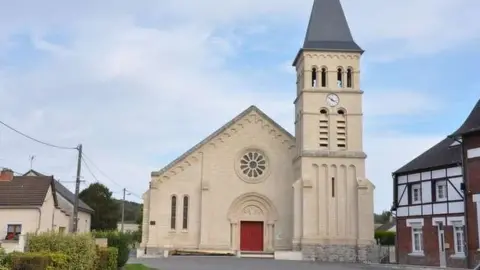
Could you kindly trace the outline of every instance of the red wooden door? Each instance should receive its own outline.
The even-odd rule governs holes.
[[[258,222],[242,221],[240,229],[241,230],[240,235],[241,233],[240,242],[240,251],[263,251],[263,241],[264,243],[263,234],[264,236],[263,222]]]

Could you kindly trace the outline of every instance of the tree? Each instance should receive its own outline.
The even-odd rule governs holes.
[[[79,198],[92,208],[95,211],[92,216],[91,225],[91,230],[113,230],[117,228],[117,223],[120,210],[118,205],[112,197],[112,192],[104,185],[100,183],[91,184],[79,194]]]

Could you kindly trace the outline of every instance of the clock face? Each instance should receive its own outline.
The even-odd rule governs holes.
[[[330,94],[328,95],[326,100],[328,105],[333,106],[331,107],[338,105],[339,101],[339,97],[335,94]]]

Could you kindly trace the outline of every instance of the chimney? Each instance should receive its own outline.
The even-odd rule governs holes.
[[[0,181],[9,181],[13,180],[13,172],[12,170],[7,168],[3,168],[1,172],[0,173]]]

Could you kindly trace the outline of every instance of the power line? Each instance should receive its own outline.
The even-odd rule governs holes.
[[[84,157],[86,156],[83,153],[82,159],[83,163],[89,172],[96,181],[96,182],[100,182],[93,172],[92,171],[86,161]]]
[[[29,139],[44,145],[56,148],[61,149],[75,150],[79,148],[75,147],[68,147],[60,146],[48,143],[34,138],[12,127],[2,121],[0,121],[0,125],[1,124],[13,131]]]
[[[123,189],[124,187],[120,184],[111,178],[105,173],[96,165],[95,164],[87,155],[83,154],[84,158],[86,158],[91,164],[93,166],[106,178],[110,180],[110,181],[118,186]]]

